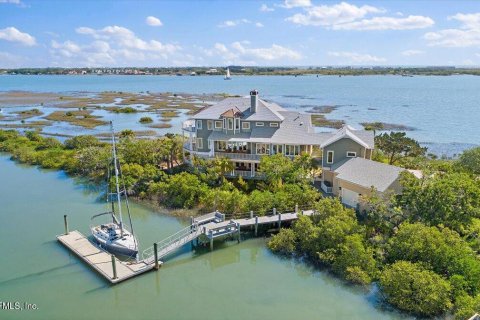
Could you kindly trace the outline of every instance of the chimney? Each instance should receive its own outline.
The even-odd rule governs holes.
[[[250,109],[251,113],[256,113],[258,104],[258,91],[256,90],[252,90],[251,92],[250,90],[251,105]]]

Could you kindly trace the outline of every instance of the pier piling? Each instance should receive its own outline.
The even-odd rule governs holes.
[[[67,215],[64,215],[64,223],[65,235],[68,235],[69,234],[68,225]]]
[[[256,216],[255,219],[255,236],[257,236],[258,232],[258,216]]]
[[[280,213],[279,212],[278,219],[278,228],[279,232],[281,228],[281,218],[282,214]]]
[[[112,266],[113,274],[113,279],[117,279],[118,278],[117,275],[116,264],[116,260],[114,255],[111,255]]]
[[[240,236],[241,238],[240,229],[240,223],[236,223],[238,224],[236,225],[238,230],[237,241],[237,243],[240,243]]]
[[[297,203],[295,206],[295,213],[298,213],[298,210],[299,208]]]
[[[153,244],[154,250],[154,255],[155,263],[154,261],[155,265],[154,267],[157,271],[159,269],[158,254],[158,244],[156,243]]]

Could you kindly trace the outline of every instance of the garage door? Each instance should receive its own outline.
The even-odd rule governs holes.
[[[358,202],[359,194],[355,192],[348,189],[342,188],[342,202],[347,205],[352,207],[356,207]]]

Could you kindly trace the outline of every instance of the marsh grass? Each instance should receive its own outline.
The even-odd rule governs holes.
[[[44,118],[53,121],[62,121],[67,122],[74,125],[81,126],[87,128],[93,128],[98,126],[107,124],[107,121],[99,120],[100,116],[95,116],[91,115],[92,111],[88,110],[74,110],[66,112],[60,111],[55,111]]]

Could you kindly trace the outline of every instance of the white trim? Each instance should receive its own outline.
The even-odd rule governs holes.
[[[327,164],[333,164],[334,160],[334,151],[330,150],[328,151],[327,152],[327,156],[326,160]],[[332,154],[332,158],[330,162],[329,160],[329,156],[330,152]]]
[[[357,155],[357,153],[352,151],[347,151],[346,153],[346,157],[349,158],[355,158]],[[349,155],[349,154],[353,154],[354,155]]]
[[[227,118],[227,123],[228,127],[227,130],[234,130],[234,119],[232,118]]]
[[[259,127],[263,127],[264,126],[264,122],[256,122],[256,126]]]
[[[222,129],[223,127],[223,121],[219,120],[216,120],[215,123],[214,128],[217,129]],[[219,125],[219,126],[216,125],[220,124]]]
[[[197,150],[199,149],[203,149],[203,138],[197,138]]]
[[[213,120],[207,120],[207,129],[209,130],[213,130]]]
[[[196,126],[198,127],[196,128],[202,130],[203,127],[201,126],[203,126],[202,121],[203,120],[197,120]]]
[[[246,121],[242,121],[242,130],[250,130],[250,122]]]
[[[271,122],[270,125],[270,127],[279,127],[279,124],[276,122]]]
[[[348,137],[362,146],[366,148],[370,147],[362,140],[358,137],[346,127],[344,127],[338,131],[335,135],[320,145],[323,148],[343,138]]]

